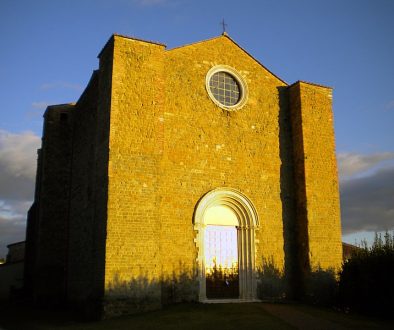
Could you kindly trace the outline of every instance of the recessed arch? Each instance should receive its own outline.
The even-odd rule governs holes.
[[[228,225],[235,225],[237,229],[238,246],[239,284],[239,300],[251,301],[256,299],[256,270],[255,265],[256,245],[255,232],[259,227],[259,220],[257,212],[251,200],[238,190],[231,188],[217,188],[207,193],[201,198],[197,204],[193,220],[194,224],[194,228],[197,232],[197,236],[195,241],[198,251],[198,256],[197,260],[198,266],[198,276],[200,285],[199,294],[199,300],[203,302],[208,300],[206,294],[205,254],[204,244],[207,225],[213,224],[210,219],[210,214],[214,208],[222,207],[227,208],[236,216],[236,222],[233,218]]]
[[[239,222],[237,214],[230,208],[224,205],[215,205],[210,207],[205,211],[204,218],[204,224],[208,225],[225,226],[239,226]]]

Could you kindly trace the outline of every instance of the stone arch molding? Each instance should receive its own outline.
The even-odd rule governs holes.
[[[205,232],[207,225],[204,221],[207,210],[212,207],[217,206],[226,206],[235,213],[238,220],[237,232],[238,250],[239,278],[239,300],[246,301],[252,301],[256,300],[256,265],[255,261],[256,255],[256,243],[258,243],[255,237],[255,233],[259,226],[259,220],[257,212],[252,202],[242,193],[236,189],[228,188],[218,188],[209,192],[202,197],[197,205],[194,217],[194,229],[198,232],[195,241],[198,252],[198,256],[197,260],[198,266],[199,292],[199,301],[203,302],[208,300],[206,296],[205,257],[205,251],[204,247],[205,237]]]

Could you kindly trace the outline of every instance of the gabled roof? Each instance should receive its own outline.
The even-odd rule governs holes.
[[[299,80],[297,81],[287,87],[291,87],[297,84],[302,83],[310,85],[324,88],[329,89],[333,89],[333,87],[328,86],[320,84],[318,84],[314,83],[301,80]]]
[[[248,56],[251,58],[271,74],[286,85],[288,85],[288,83],[286,82],[271,71],[249,53],[237,43],[225,32],[222,35],[208,39],[176,47],[169,50],[167,51],[173,51],[182,48],[202,43],[211,41],[217,39],[223,38],[227,38],[229,40],[240,49]],[[138,38],[123,35],[114,33],[110,38],[103,47],[98,55],[99,59],[101,55],[105,49],[114,39],[114,37],[120,37],[132,40],[148,43],[164,47],[164,48],[168,47],[165,44],[153,41],[150,41]]]
[[[237,43],[225,32],[222,35],[208,39],[188,44],[176,47],[169,50],[167,51],[173,51],[182,48],[202,43],[211,41],[222,38],[226,38],[229,40],[240,49],[248,56],[251,58],[267,71],[286,85],[288,85],[288,83],[279,77],[271,71],[260,62]]]
[[[225,32],[218,36],[211,38],[183,45],[167,50],[169,52],[194,45],[203,43],[211,41],[222,38],[225,38],[229,40],[243,52],[267,71],[287,86],[290,87],[299,83],[303,83],[329,89],[332,89],[332,87],[322,85],[305,81],[299,80],[294,83],[290,85],[266,67],[258,60],[254,57],[236,42]],[[119,37],[141,42],[147,43],[159,46],[166,48],[167,47],[165,44],[154,41],[145,40],[140,38],[133,37],[120,34],[114,33],[109,39],[99,53],[98,56],[99,58],[103,52],[108,45],[113,41],[115,37]]]
[[[105,44],[97,56],[99,59],[104,50],[114,39],[114,37],[119,37],[132,40],[137,41],[148,43],[164,47],[165,49],[167,46],[165,44],[153,41],[150,41],[139,38],[128,36],[120,34],[114,33]]]

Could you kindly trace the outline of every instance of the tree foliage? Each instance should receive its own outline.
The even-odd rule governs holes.
[[[340,274],[339,289],[339,301],[344,308],[354,311],[370,314],[387,316],[392,317],[392,313],[394,309],[394,235],[387,232],[384,236],[375,234],[375,239],[371,248],[363,241],[361,248],[354,251],[351,258],[344,263],[343,268]]]

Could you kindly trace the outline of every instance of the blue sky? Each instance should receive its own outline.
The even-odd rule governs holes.
[[[33,196],[36,150],[39,146],[42,127],[42,114],[47,104],[56,104],[76,101],[87,83],[93,70],[98,66],[97,55],[113,32],[164,43],[170,48],[216,36],[221,33],[220,21],[224,18],[228,25],[226,29],[232,38],[273,72],[290,84],[300,79],[334,87],[334,111],[337,151],[341,181],[342,216],[344,240],[352,243],[365,237],[372,237],[374,231],[394,230],[394,1],[390,0],[266,0],[223,1],[161,0],[94,0],[43,1],[0,0],[0,219],[0,257],[5,254],[5,245],[24,238],[25,214]]]

